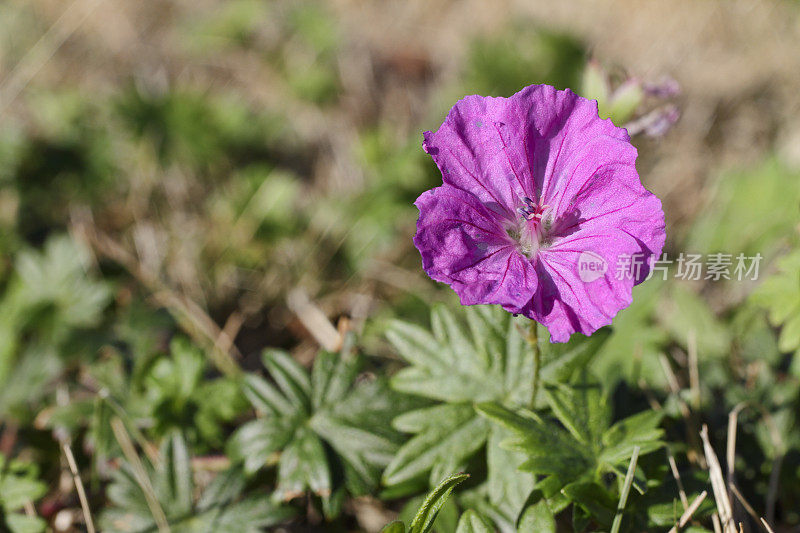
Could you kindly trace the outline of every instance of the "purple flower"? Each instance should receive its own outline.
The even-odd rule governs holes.
[[[522,314],[547,326],[553,342],[566,342],[574,331],[589,334],[610,323],[617,312],[632,303],[632,286],[644,280],[665,243],[665,222],[659,199],[643,187],[635,168],[636,150],[630,143],[627,131],[599,118],[596,102],[546,85],[533,85],[508,98],[469,96],[456,103],[437,132],[425,132],[423,148],[432,156],[443,176],[443,185],[423,193],[415,203],[420,212],[414,243],[422,255],[423,267],[432,279],[451,285],[464,305],[499,304],[507,311]]]

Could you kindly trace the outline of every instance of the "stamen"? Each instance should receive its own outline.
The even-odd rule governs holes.
[[[550,214],[551,211],[549,205],[538,205],[530,198],[526,196],[519,198],[523,204],[515,210],[522,217],[518,222],[518,229],[511,230],[508,234],[518,242],[521,252],[529,257],[533,257],[541,246],[547,243],[549,238],[548,235],[552,222]]]

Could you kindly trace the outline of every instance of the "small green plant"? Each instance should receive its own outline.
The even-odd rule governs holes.
[[[10,414],[20,417],[26,416],[25,405],[47,392],[45,385],[60,372],[67,361],[79,358],[96,346],[96,340],[89,334],[102,321],[102,313],[112,296],[109,283],[92,278],[88,272],[89,260],[87,251],[66,236],[55,236],[47,241],[42,251],[22,249],[17,256],[14,274],[0,294],[0,417]]]
[[[522,458],[498,449],[498,442],[508,437],[503,429],[489,424],[475,407],[489,401],[512,408],[530,407],[532,399],[532,383],[534,371],[530,333],[531,322],[513,317],[501,310],[485,306],[463,308],[463,319],[459,320],[443,306],[433,308],[431,316],[431,331],[406,322],[394,321],[386,334],[401,356],[412,364],[392,377],[392,386],[399,391],[436,401],[434,405],[405,413],[394,420],[393,425],[400,430],[414,435],[399,450],[383,474],[384,483],[392,488],[391,494],[403,494],[425,486],[446,475],[469,468],[486,481],[479,499],[486,499],[495,509],[496,516],[508,523],[514,523],[532,486],[532,478],[514,473]],[[565,380],[588,362],[607,337],[605,331],[589,339],[579,337],[565,345],[552,345],[545,340],[545,330],[541,328],[541,341],[533,340],[542,352],[540,378],[544,382]]]
[[[273,499],[287,501],[300,496],[309,490],[321,498],[327,515],[334,518],[339,512],[345,488],[352,494],[361,495],[376,487],[382,469],[396,453],[400,435],[385,423],[403,409],[404,401],[389,390],[384,379],[359,381],[358,376],[362,361],[360,356],[347,349],[341,353],[319,352],[310,374],[287,353],[268,349],[262,356],[274,384],[255,374],[245,375],[242,385],[246,395],[259,416],[256,420],[246,423],[233,434],[229,449],[232,456],[243,463],[246,472],[253,473],[262,467],[277,464],[277,485],[273,494]]]
[[[195,485],[192,459],[185,441],[178,432],[164,439],[155,462],[133,455],[114,473],[108,492],[111,505],[101,516],[100,525],[103,531],[126,532],[159,530],[157,531],[192,532],[239,531],[253,533],[286,520],[291,514],[291,510],[274,504],[268,499],[255,494],[243,495],[246,485],[245,480],[240,471],[233,468],[217,474],[214,479],[199,491]],[[124,432],[118,424],[115,433]],[[125,448],[123,435],[121,444]]]
[[[519,452],[526,458],[519,468],[536,475],[538,480],[526,503],[527,506],[547,506],[553,516],[571,504],[578,506],[586,516],[608,528],[614,518],[616,505],[615,490],[607,482],[607,475],[617,476],[620,481],[625,478],[625,468],[635,449],[643,454],[650,453],[662,447],[662,430],[658,427],[662,417],[659,412],[644,412],[611,424],[611,414],[600,385],[591,381],[583,371],[572,384],[557,384],[544,389],[553,420],[527,410],[511,410],[493,403],[479,403],[478,410],[483,416],[510,429],[514,436],[501,444]],[[636,486],[643,493],[646,482],[641,471]]]

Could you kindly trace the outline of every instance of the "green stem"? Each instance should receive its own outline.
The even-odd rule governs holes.
[[[623,485],[616,513],[611,528],[611,533],[618,533],[620,529],[623,514],[634,478],[639,454],[640,450],[640,446],[634,446],[631,459],[629,466]]]
[[[540,383],[541,355],[538,343],[538,333],[537,331],[538,325],[535,321],[531,321],[531,323],[527,340],[531,346],[533,353],[533,376],[532,383],[531,408],[535,410],[536,399]]]

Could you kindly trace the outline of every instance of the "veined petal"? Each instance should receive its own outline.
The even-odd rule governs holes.
[[[415,203],[420,212],[414,242],[422,256],[423,268],[432,279],[450,284],[460,297],[463,304],[492,303],[521,306],[531,298],[536,288],[536,276],[530,261],[517,250],[517,245],[509,238],[496,213],[482,204],[475,195],[446,184],[422,194]]]
[[[573,198],[567,211],[572,214],[559,220],[553,229],[556,233],[561,232],[564,236],[557,238],[549,251],[587,249],[587,242],[596,240],[596,236],[607,235],[604,247],[623,257],[627,254],[638,254],[645,264],[635,273],[634,280],[636,285],[645,279],[653,263],[661,254],[665,241],[665,220],[660,200],[641,185],[634,168],[630,166],[612,164],[604,167],[589,180]],[[619,262],[619,257],[613,257],[613,266]]]
[[[534,85],[526,88],[509,98],[510,106],[524,110],[524,122],[523,147],[535,186],[535,193],[541,204],[550,204],[561,185],[561,179],[565,174],[576,153],[581,153],[581,149],[598,137],[609,137],[628,142],[630,138],[624,129],[615,127],[610,120],[599,119],[596,101],[580,97],[568,89],[560,91],[549,85]]]
[[[609,325],[618,311],[630,305],[632,298],[632,288],[636,281],[634,273],[630,270],[633,260],[645,261],[649,256],[637,240],[624,232],[612,230],[608,233],[587,235],[573,239],[572,246],[555,246],[540,253],[540,279],[547,279],[551,293],[537,294],[534,302],[523,313],[546,325],[554,342],[565,342],[574,331],[589,335],[601,327]],[[629,260],[624,271],[619,270],[620,260],[625,258]],[[643,264],[640,271],[647,272]]]
[[[479,200],[507,218],[513,219],[521,197],[533,195],[532,183],[521,140],[526,127],[524,113],[518,102],[503,98],[468,96],[456,103],[437,132],[425,132],[423,147],[432,157],[442,173],[444,182],[462,190],[474,194]]]
[[[619,187],[635,195],[639,191],[646,192],[642,186],[635,168],[637,150],[628,142],[605,135],[600,135],[588,141],[574,153],[565,155],[563,164],[559,165],[560,173],[552,178],[554,183],[548,197],[542,201],[552,207],[556,219],[570,215],[575,209],[586,208],[586,205],[577,205],[581,199],[586,203],[596,203],[596,199],[586,192],[591,190],[597,180],[603,179],[605,183],[611,183],[612,187]]]

